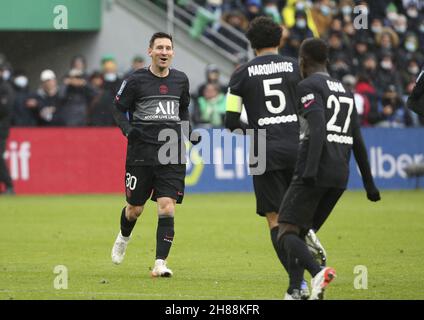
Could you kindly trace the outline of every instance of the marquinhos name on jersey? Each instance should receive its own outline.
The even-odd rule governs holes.
[[[265,75],[269,75],[284,72],[292,72],[294,71],[293,64],[292,62],[274,62],[272,61],[271,63],[259,65],[253,65],[249,67],[248,66],[248,71],[249,77],[256,76]]]

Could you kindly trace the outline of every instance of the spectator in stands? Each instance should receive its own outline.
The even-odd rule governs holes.
[[[381,100],[379,104],[380,120],[376,125],[379,127],[394,127],[399,128],[413,125],[412,124],[412,119],[409,111],[406,107],[400,96],[398,95],[396,87],[393,85],[388,85],[385,89]]]
[[[328,31],[330,27],[333,17],[333,3],[329,0],[317,0],[314,4],[311,10],[312,17],[314,21],[317,28],[318,34],[323,37]]]
[[[402,96],[403,90],[402,86],[401,79],[394,63],[392,54],[386,51],[381,57],[380,64],[378,70],[376,81],[376,85],[378,90],[377,92],[380,97],[382,93],[381,90],[387,88],[391,85],[395,88],[398,96]]]
[[[408,32],[405,37],[405,39],[402,45],[397,52],[396,60],[399,62],[399,69],[401,70],[405,68],[409,61],[413,60],[417,60],[420,65],[424,63],[424,56],[422,50],[419,50],[419,42],[418,38],[414,32]]]
[[[416,59],[413,59],[409,60],[406,66],[400,70],[403,88],[408,91],[407,89],[408,87],[411,83],[415,83],[415,81],[420,71],[420,65]]]
[[[37,101],[31,94],[29,90],[28,78],[25,72],[18,71],[14,74],[13,81],[13,87],[15,94],[15,100],[12,113],[12,125],[20,127],[30,127],[37,126],[37,112],[38,114],[37,105]]]
[[[382,28],[380,32],[378,32],[375,36],[375,41],[378,47],[378,54],[381,58],[382,55],[387,53],[394,54],[396,50],[399,45],[399,38],[397,34],[391,28],[387,27],[383,28]]]
[[[273,21],[281,25],[283,21],[281,16],[279,7],[278,6],[278,0],[264,0],[264,5],[263,10],[265,15],[270,17],[274,20]]]
[[[261,0],[246,0],[245,4],[246,6],[245,15],[249,21],[251,21],[255,18],[265,14],[263,13],[262,2]]]
[[[308,38],[313,37],[313,32],[309,28],[307,22],[307,14],[303,11],[296,11],[295,16],[296,22],[294,26],[288,30],[288,36],[287,41],[281,50],[281,54],[293,57],[297,57],[299,51],[300,45],[303,40]]]
[[[87,79],[87,70],[86,60],[84,56],[82,55],[77,55],[73,57],[71,61],[70,70],[79,70],[83,76],[83,77]]]
[[[361,67],[363,64],[365,58],[369,52],[369,43],[366,37],[360,37],[354,42],[352,63],[353,73],[357,74],[361,71]]]
[[[72,127],[83,126],[87,125],[87,107],[93,95],[93,92],[84,76],[83,72],[79,69],[71,69],[65,78],[61,90],[61,95],[63,98],[63,104],[60,113],[62,119],[65,126]]]
[[[215,65],[214,64],[210,64],[206,66],[205,74],[206,76],[206,82],[202,84],[198,87],[197,94],[198,99],[199,97],[203,96],[204,91],[207,84],[215,84],[218,86],[220,93],[226,93],[227,89],[227,87],[221,84],[220,81],[220,72],[219,68]]]
[[[113,105],[113,95],[108,91],[104,90],[104,80],[101,72],[96,71],[91,75],[90,80],[90,84],[94,91],[94,96],[89,105],[88,112],[88,124],[91,126],[115,126],[116,123],[113,117],[112,111]]]
[[[354,96],[355,104],[360,121],[360,125],[363,126],[369,126],[368,117],[370,110],[370,103],[368,99],[365,95],[359,93],[355,91],[356,82],[357,82],[354,76],[349,74],[347,75],[346,75],[342,78],[342,82],[346,88],[352,92]]]
[[[107,55],[102,58],[101,64],[102,66],[102,73],[104,81],[104,89],[108,91],[109,91],[114,97],[118,90],[121,85],[122,81],[119,77],[117,71],[118,69],[117,64],[115,58],[111,55]]]
[[[367,110],[366,118],[362,119],[363,123],[373,125],[379,121],[380,119],[378,111],[378,101],[377,90],[372,81],[366,73],[360,73],[357,79],[357,82],[355,86],[355,92],[362,95],[364,97],[366,106],[364,106],[364,111]]]
[[[60,126],[64,124],[60,116],[60,112],[62,105],[62,99],[59,94],[59,90],[55,73],[51,70],[47,69],[41,73],[40,77],[41,85],[36,94],[38,114],[39,125],[44,126]]]
[[[245,38],[241,38],[226,28],[220,25],[218,32],[227,39],[242,49],[239,50],[231,46],[219,39],[210,34],[210,37],[214,42],[222,48],[231,53],[235,55],[244,50],[244,51],[248,50],[248,43]],[[244,34],[248,25],[248,21],[241,11],[231,11],[223,14],[223,21],[225,22],[235,29],[241,34]]]
[[[203,127],[208,127],[219,128],[223,127],[224,120],[226,109],[226,99],[224,94],[220,90],[219,86],[215,83],[208,83],[205,87],[203,91],[202,96],[199,97],[198,102],[200,121]]]
[[[124,78],[127,78],[129,75],[138,70],[144,68],[145,64],[145,60],[143,56],[141,55],[137,55],[133,58],[131,68],[125,75]]]

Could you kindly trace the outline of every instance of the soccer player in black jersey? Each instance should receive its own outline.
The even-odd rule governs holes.
[[[226,127],[231,130],[241,129],[244,133],[248,129],[255,130],[254,141],[250,142],[258,145],[257,132],[261,129],[266,130],[266,165],[264,174],[253,174],[253,181],[256,200],[256,211],[258,215],[266,217],[270,231],[273,246],[281,262],[287,270],[287,262],[282,249],[278,247],[277,237],[278,233],[278,211],[285,193],[291,181],[295,164],[299,139],[299,127],[297,113],[296,87],[301,78],[296,59],[279,55],[278,50],[282,34],[282,27],[267,17],[260,17],[253,20],[246,35],[256,53],[256,57],[237,69],[231,77],[227,98]],[[242,110],[243,103],[249,120],[247,125],[239,121]],[[305,282],[305,295],[308,287]]]
[[[128,143],[126,163],[126,196],[127,204],[121,214],[121,228],[112,250],[112,261],[116,264],[120,264],[123,260],[126,248],[137,219],[142,213],[145,203],[149,198],[157,202],[158,214],[156,260],[151,276],[171,277],[173,272],[167,267],[166,261],[174,238],[174,218],[176,203],[181,203],[184,195],[184,183],[186,168],[180,145],[181,141],[182,121],[189,121],[188,105],[190,101],[188,77],[182,72],[170,68],[174,52],[173,41],[171,36],[165,33],[155,33],[151,38],[148,53],[151,58],[151,66],[133,72],[123,83],[116,97],[114,115],[117,122],[123,133],[128,139]],[[165,143],[160,137],[164,129],[174,130],[178,137],[177,145],[173,150],[178,150],[177,155],[166,164],[160,159],[161,149]]]
[[[286,294],[286,299],[298,299],[300,286],[303,276],[303,267],[312,275],[312,289],[310,299],[321,299],[324,290],[335,276],[335,270],[330,267],[322,268],[313,258],[307,247],[304,238],[306,231],[311,228],[318,231],[327,218],[346,188],[349,175],[349,162],[352,149],[359,167],[368,199],[372,201],[380,201],[380,194],[374,183],[369,164],[366,150],[361,133],[357,114],[352,93],[347,91],[340,81],[330,77],[326,68],[328,57],[328,48],[325,42],[319,39],[307,39],[301,45],[299,62],[302,75],[304,79],[298,85],[297,89],[299,101],[300,147],[293,180],[284,198],[280,211],[279,221],[280,225],[279,236],[280,245],[285,249],[289,260],[290,285]]]
[[[412,92],[408,98],[407,103],[408,108],[409,108],[419,115],[419,116],[424,117],[424,69],[422,69],[422,70],[418,77],[417,76],[416,84]]]

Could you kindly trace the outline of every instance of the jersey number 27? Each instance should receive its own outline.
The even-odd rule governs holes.
[[[330,131],[339,133],[344,132],[342,133],[347,133],[350,124],[352,111],[354,106],[354,101],[352,98],[341,96],[338,98],[334,95],[330,95],[327,101],[327,108],[331,110],[334,106],[334,113],[330,120],[328,121],[327,126],[327,131]],[[341,126],[336,125],[338,115],[339,115],[341,104],[347,104],[349,108],[344,124],[343,130]]]

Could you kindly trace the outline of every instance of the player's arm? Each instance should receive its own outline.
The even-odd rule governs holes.
[[[416,84],[411,94],[408,98],[407,103],[407,107],[415,112],[421,116],[424,117],[424,69],[423,69],[417,79]]]
[[[305,183],[311,185],[315,184],[318,172],[320,160],[325,140],[326,126],[324,110],[325,110],[321,96],[315,89],[309,87],[303,83],[300,83],[297,88],[297,93],[300,98],[301,104],[301,112],[307,121],[309,130],[309,142],[305,167],[302,179]]]
[[[353,153],[356,161],[360,170],[363,182],[364,187],[367,193],[367,198],[371,201],[378,201],[381,199],[379,191],[375,185],[374,181],[369,164],[368,157],[364,141],[361,132],[359,122],[359,118],[357,114],[356,108],[355,106],[352,114],[352,118],[351,123],[352,123],[353,147]]]
[[[187,77],[186,79],[183,91],[180,100],[179,115],[180,119],[183,123],[182,127],[183,133],[191,143],[195,145],[201,141],[201,136],[195,132],[193,134],[192,124],[191,126],[189,109],[190,101],[190,96],[189,81]]]
[[[231,131],[237,130],[241,130],[245,134],[248,127],[247,124],[243,123],[240,119],[241,114],[242,110],[242,98],[239,96],[232,93],[230,88],[227,94],[226,103],[225,127]]]
[[[124,135],[128,138],[134,138],[140,135],[140,132],[136,128],[132,127],[127,116],[127,113],[134,102],[135,94],[135,90],[134,79],[130,78],[124,81],[116,95],[114,102],[114,107],[112,108],[112,112],[115,120],[118,126],[121,130]]]

